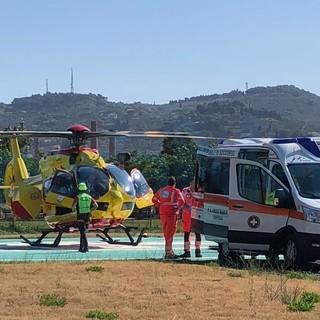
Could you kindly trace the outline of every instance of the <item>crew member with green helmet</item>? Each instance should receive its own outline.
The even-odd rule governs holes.
[[[80,234],[80,245],[79,252],[88,252],[88,243],[86,235],[86,231],[88,227],[91,217],[91,211],[92,211],[98,208],[98,204],[87,192],[87,186],[84,182],[78,183],[78,189],[79,193],[74,200],[73,206],[77,213],[77,221]]]

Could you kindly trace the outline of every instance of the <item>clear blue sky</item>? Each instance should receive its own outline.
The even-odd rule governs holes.
[[[14,98],[46,93],[46,78],[50,92],[70,92],[71,68],[74,70],[74,92],[101,94],[111,101],[161,103],[193,96],[229,92],[234,89],[245,90],[247,81],[249,87],[289,84],[320,95],[320,17],[320,1],[312,0],[171,0],[0,0],[0,102],[10,103]]]

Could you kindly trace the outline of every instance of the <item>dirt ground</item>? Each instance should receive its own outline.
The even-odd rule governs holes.
[[[0,292],[0,320],[86,319],[88,311],[96,311],[116,314],[119,320],[141,319],[181,320],[202,319],[257,319],[320,319],[320,302],[313,311],[300,313],[288,311],[287,306],[281,300],[291,299],[304,291],[320,293],[319,281],[304,279],[289,279],[284,275],[252,270],[242,270],[222,268],[214,264],[204,264],[158,261],[97,261],[93,262],[71,262],[16,263],[0,264],[1,283]],[[64,307],[42,306],[39,298],[49,294],[65,298],[67,303]]]

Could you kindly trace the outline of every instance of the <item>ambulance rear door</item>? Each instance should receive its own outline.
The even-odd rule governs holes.
[[[228,243],[228,202],[229,186],[230,164],[230,159],[222,156],[216,156],[212,157],[207,157],[202,170],[199,181],[204,193],[204,197],[200,200],[202,212],[198,205],[198,219],[203,219],[203,233],[205,236],[206,240],[213,241],[220,243]],[[197,199],[195,198],[195,204]]]
[[[289,212],[288,208],[281,208],[276,201],[270,200],[270,194],[276,190],[286,188],[267,168],[258,162],[242,159],[231,158],[230,161],[230,188],[228,208],[229,224],[228,235],[229,249],[235,249],[244,252],[267,252],[275,237],[277,231],[286,226],[288,220]]]

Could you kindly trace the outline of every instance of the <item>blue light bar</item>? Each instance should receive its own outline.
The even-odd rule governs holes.
[[[274,139],[273,142],[275,144],[284,144],[291,143],[295,143],[299,142],[297,140],[297,138],[285,138],[281,139]]]
[[[320,157],[320,150],[319,150],[318,146],[315,141],[310,139],[311,138],[298,138],[298,143],[306,149],[317,157]]]
[[[299,144],[308,151],[317,157],[319,157],[320,159],[320,151],[315,141],[308,137],[304,137],[306,138],[292,138],[274,139],[273,142],[275,144],[280,144],[297,143]]]

